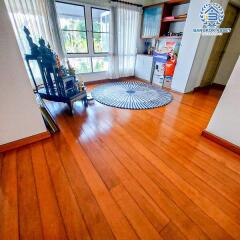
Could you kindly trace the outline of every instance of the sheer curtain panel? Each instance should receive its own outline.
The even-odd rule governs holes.
[[[59,33],[57,18],[55,7],[55,0],[5,0],[5,1],[18,42],[21,51],[23,55],[30,52],[29,46],[24,33],[23,28],[25,26],[29,29],[34,42],[38,42],[39,38],[42,37],[50,44],[53,50],[57,52],[61,59],[64,59],[64,54]]]
[[[137,51],[137,43],[140,36],[140,25],[142,9],[139,7],[133,6],[129,4],[121,3],[113,3],[111,11],[111,41],[110,61],[109,72],[110,78],[116,79],[120,77],[134,76],[134,70],[135,62]]]

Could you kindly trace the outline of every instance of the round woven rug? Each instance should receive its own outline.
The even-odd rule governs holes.
[[[131,81],[127,82],[117,82],[109,83],[98,86],[92,90],[91,94],[94,99],[99,102],[106,105],[119,108],[128,109],[149,109],[167,105],[169,103],[172,101],[172,95],[159,87],[149,84],[141,82],[136,82]]]

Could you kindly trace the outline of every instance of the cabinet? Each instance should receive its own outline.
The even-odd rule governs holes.
[[[136,58],[135,71],[135,76],[141,79],[149,81],[151,80],[152,73],[153,61],[153,57],[148,55],[138,54]]]

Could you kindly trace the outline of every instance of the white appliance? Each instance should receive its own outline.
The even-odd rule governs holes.
[[[156,62],[154,67],[153,78],[152,82],[155,84],[162,86],[163,86],[164,78],[165,64],[160,62]]]

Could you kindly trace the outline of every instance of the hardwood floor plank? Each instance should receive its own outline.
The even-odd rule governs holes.
[[[137,154],[137,151],[128,147],[135,145],[134,140],[130,142],[126,137],[124,140],[119,137],[124,133],[120,132],[115,134],[113,132],[110,134],[114,134],[115,138],[116,139],[112,138],[109,142],[105,142],[108,146],[113,144],[114,141],[116,141],[120,146],[124,148],[134,161],[142,167],[142,169],[147,170],[148,176],[150,176],[167,194],[167,196],[172,196],[173,201],[183,209],[190,218],[200,226],[202,227],[206,234],[216,239],[231,239],[231,237],[222,230],[217,224],[195,205],[181,192],[168,181],[166,177],[162,176],[159,172],[157,173],[156,168],[153,168],[143,157],[144,155]],[[160,190],[156,190],[156,187],[151,182],[146,175],[139,171],[137,173],[135,166],[135,171],[130,168],[131,165],[128,164],[128,169],[133,171],[132,175],[137,176],[137,179],[145,180],[148,186],[145,186],[145,190],[148,191],[151,189],[155,189],[151,192],[151,196],[155,198],[160,197],[154,195]],[[187,231],[186,235],[189,236],[190,229],[185,229],[181,226],[184,217],[180,218],[178,217],[176,223],[176,216],[173,218],[172,213],[169,209],[167,213],[173,220],[183,231]],[[124,159],[120,154],[119,159]],[[129,132],[124,132],[125,136]],[[160,202],[158,198],[155,202]],[[168,209],[165,205],[164,210]],[[119,129],[116,126],[115,129]],[[131,160],[127,161],[131,163]],[[163,202],[161,199],[161,205]],[[188,225],[192,225],[190,222]]]
[[[166,195],[153,183],[149,179],[136,165],[133,168],[131,163],[133,159],[137,162],[141,162],[142,155],[136,155],[137,152],[132,149],[134,148],[129,148],[130,144],[126,141],[122,141],[117,137],[121,134],[116,134],[116,139],[112,139],[108,142],[101,138],[103,143],[108,146],[113,146],[115,141],[121,146],[126,146],[126,149],[130,151],[133,155],[129,154],[132,158],[127,160],[126,166],[133,176],[135,176],[138,181],[154,200],[165,212],[173,221],[177,224],[190,239],[194,238],[193,236],[199,235],[203,239],[207,239],[207,236],[189,219],[185,215],[167,196],[168,194]],[[123,152],[118,152],[118,156],[121,161],[125,158]],[[97,128],[99,132],[103,132],[101,129]],[[185,205],[189,205],[189,203],[184,202]],[[108,128],[103,126],[103,123],[100,124],[104,128]],[[87,125],[91,125],[89,121]],[[193,213],[197,211],[194,209]],[[220,235],[222,232],[220,228]],[[78,126],[81,126],[80,122]],[[108,136],[114,133],[112,132]],[[204,223],[208,221],[202,221]],[[198,216],[201,220],[202,218]],[[214,236],[216,237],[216,233]],[[194,214],[193,220],[195,215]],[[222,234],[225,236],[227,235]],[[208,223],[209,226],[209,220]],[[215,230],[215,228],[212,229]]]
[[[220,209],[215,206],[215,204],[210,201],[193,187],[173,170],[171,169],[172,165],[166,165],[172,159],[166,155],[164,151],[160,151],[152,153],[152,143],[146,146],[147,140],[143,142],[145,138],[144,135],[141,135],[141,140],[137,141],[134,141],[134,148],[138,151],[140,150],[143,155],[160,171],[168,178],[169,178],[174,185],[175,185],[182,191],[198,206],[211,217],[230,235],[234,238],[240,237],[240,227],[229,217]],[[139,136],[133,132],[132,130],[130,134],[129,140],[134,139],[139,139]]]
[[[60,134],[54,136],[54,140],[56,147],[59,151],[63,165],[70,181],[80,209],[84,218],[92,239],[109,239],[107,240],[115,239],[110,227],[105,218],[98,204],[86,182],[81,172],[78,167],[74,157],[70,150],[70,149],[66,142],[64,137]]]
[[[190,112],[186,111],[185,106],[179,105],[177,105],[174,109],[174,106],[171,106],[171,108],[161,109],[162,110],[156,109],[155,108],[154,113],[158,112],[159,114],[160,110],[164,115],[164,118],[169,119],[176,119],[176,115],[179,121],[176,123],[174,124],[181,123],[185,123],[185,125],[189,125],[190,129],[197,131],[201,130],[203,124],[207,124],[207,119],[203,119],[202,117],[197,114],[199,113],[198,111]],[[192,116],[194,115],[195,117],[193,118]]]
[[[159,208],[154,202],[151,198],[139,185],[136,181],[129,173],[121,163],[117,160],[118,151],[111,151],[110,145],[113,143],[108,142],[108,149],[105,144],[95,138],[95,139],[91,140],[90,136],[93,136],[94,133],[89,124],[89,125],[82,128],[81,138],[78,139],[85,150],[87,154],[91,155],[90,153],[93,148],[98,150],[98,155],[91,156],[96,159],[92,161],[97,162],[99,158],[103,159],[106,163],[115,173],[121,181],[124,186],[131,196],[136,202],[148,219],[155,227],[159,231],[170,221],[163,212]],[[75,127],[73,121],[71,125]],[[116,156],[112,153],[115,152]],[[86,142],[86,139],[90,140]],[[84,139],[84,141],[81,140]]]
[[[209,166],[208,168],[199,168],[196,164],[191,162],[194,157],[188,154],[191,152],[190,150],[183,152],[184,144],[179,145],[180,139],[173,141],[166,141],[163,132],[161,139],[152,138],[148,135],[145,135],[146,129],[141,127],[136,123],[134,123],[135,130],[140,134],[146,137],[150,142],[144,141],[144,144],[148,144],[151,149],[158,154],[163,152],[167,152],[171,157],[170,162],[175,159],[181,172],[185,172],[184,176],[189,178],[194,186],[201,191],[206,193],[208,197],[226,210],[226,213],[234,217],[236,221],[239,221],[239,211],[235,205],[239,206],[239,196],[240,186],[235,182],[221,174],[217,173],[217,178],[212,177],[211,174],[214,172],[216,176],[216,171]],[[201,159],[198,159],[198,163],[199,162],[205,161]],[[148,130],[150,130],[152,126],[148,126]],[[175,153],[178,153],[177,157],[176,157]],[[212,188],[208,187],[209,184]],[[225,200],[226,197],[229,201]],[[233,204],[229,203],[230,200]],[[183,149],[180,152],[179,149]],[[210,168],[211,172],[208,172]],[[176,163],[171,163],[172,165]],[[188,169],[190,171],[185,171]]]
[[[206,123],[202,122],[199,126],[198,122],[201,121],[199,118],[197,118],[195,113],[193,113],[195,118],[192,118],[193,115],[190,115],[191,122],[189,123],[182,119],[182,115],[178,114],[179,111],[180,113],[182,108],[187,108],[185,107],[187,106],[182,104],[181,108],[177,108],[177,113],[176,111],[175,115],[170,111],[169,110],[170,105],[164,111],[164,118],[167,114],[167,118],[166,124],[170,125],[169,124],[169,116],[175,124],[173,126],[174,130],[178,127],[182,125],[187,125],[187,128],[188,132],[185,131],[185,136],[182,135],[181,137],[188,137],[188,144],[189,144],[195,147],[200,151],[207,154],[215,159],[215,158],[219,161],[224,163],[225,165],[230,167],[233,171],[240,170],[239,162],[235,160],[239,158],[235,153],[233,153],[219,145],[208,140],[202,137],[201,137],[200,133],[206,126],[208,122],[208,120]],[[149,111],[146,113],[150,114],[156,118],[161,119],[165,119],[158,113],[164,110],[160,109],[154,109],[153,111]],[[196,124],[200,127],[196,128],[199,129],[197,133],[192,133],[194,129],[193,126],[197,125]],[[177,121],[173,120],[176,119],[176,113],[177,115]],[[190,133],[190,139],[188,136]],[[220,153],[221,151],[221,154],[217,154]],[[228,159],[228,161],[225,160]],[[240,171],[237,172],[240,173]],[[211,116],[210,114],[209,117]]]
[[[159,234],[153,227],[146,218],[141,211],[137,206],[133,200],[129,195],[122,185],[119,185],[112,189],[111,188],[111,192],[115,199],[118,203],[123,212],[125,213],[130,222],[141,239],[151,240],[158,239],[162,239]]]
[[[50,178],[46,161],[42,145],[41,143],[36,143],[31,146],[32,163],[34,172],[35,180],[37,191],[39,201],[41,220],[42,218],[43,233],[44,239],[67,239],[67,234],[66,236],[65,228],[61,214],[51,180]]]
[[[161,231],[161,235],[164,240],[183,240],[187,239],[185,237],[175,225],[171,222],[162,230],[164,231]]]
[[[0,153],[0,179],[1,177],[2,173],[3,159],[3,155],[4,157],[3,153]]]
[[[18,190],[19,226],[20,239],[43,239],[42,226],[40,214],[39,210],[39,206],[36,189],[33,171],[31,159],[30,149],[27,147],[23,147],[17,151],[17,168]]]
[[[17,180],[16,157],[16,151],[12,151],[5,153],[5,156],[0,159],[1,163],[1,167],[0,186],[0,240],[8,240],[11,235],[11,240],[15,240],[19,239],[18,215],[18,207],[17,203],[18,199],[17,192]]]
[[[191,133],[193,132],[192,125],[194,125],[194,121],[192,124],[187,126],[185,130],[189,130],[183,134],[176,131],[175,134],[179,136],[183,141],[185,140],[188,144],[195,148],[200,152],[206,154],[211,157],[213,161],[217,161],[226,167],[227,167],[237,174],[238,174],[238,181],[239,179],[240,169],[239,160],[238,162],[239,157],[234,153],[215,143],[210,141],[207,139],[201,136],[201,134],[202,130],[206,127],[207,123],[202,126],[204,127],[200,127],[199,131],[195,133]],[[178,119],[173,126],[173,127],[175,131],[176,126],[179,121],[179,116]]]
[[[204,138],[200,136],[200,131],[202,131],[202,127],[199,132],[194,132],[192,128],[183,121],[181,121],[178,117],[178,121],[175,121],[174,117],[172,120],[173,124],[171,125],[168,117],[166,120],[157,111],[156,113],[152,112],[147,112],[146,116],[147,115],[151,115],[144,119],[148,121],[148,124],[152,124],[153,122],[157,125],[160,126],[164,125],[164,131],[161,131],[161,136],[165,134],[167,137],[170,135],[175,137],[166,138],[170,141],[177,141],[181,140],[181,148],[178,149],[180,150],[185,149],[189,153],[187,154],[191,153],[191,151],[199,156],[202,156],[203,160],[207,158],[209,164],[213,165],[214,167],[218,167],[218,171],[225,173],[227,173],[228,177],[231,178],[237,182],[240,183],[240,175],[225,166],[223,169],[223,164],[222,164],[214,158],[204,152],[200,151],[196,151],[196,145],[205,140]],[[239,161],[237,164],[239,168]],[[142,117],[140,114],[137,116]]]
[[[63,117],[59,117],[58,122],[60,126],[62,131],[61,131],[65,138],[74,156],[77,161],[78,165],[84,176],[95,197],[105,216],[108,222],[111,227],[114,234],[117,239],[138,239],[136,234],[128,222],[126,218],[120,210],[120,209],[112,198],[106,187],[97,173],[90,161],[81,147],[76,141],[74,135],[68,130],[68,126]]]
[[[240,165],[239,156],[201,136],[201,132],[205,128],[220,97],[222,92],[216,89],[209,88],[186,94],[172,93],[174,97],[173,102],[164,107],[148,110],[127,110],[108,107],[93,100],[86,109],[80,102],[74,105],[74,115],[70,115],[66,104],[51,102],[46,103],[59,124],[60,132],[51,139],[9,152],[0,156],[0,239],[42,239],[118,239],[122,240],[131,239],[186,239],[190,240],[201,239],[224,240],[240,239]],[[88,90],[93,86],[88,86]]]
[[[94,167],[97,171],[99,175],[102,179],[108,189],[109,190],[110,190],[114,187],[120,184],[120,180],[119,179],[112,169],[110,165],[104,160],[108,158],[107,153],[101,151],[101,149],[96,143],[93,147],[91,143],[91,134],[90,136],[82,132],[81,135],[84,139],[83,143],[86,142],[86,144],[84,144],[84,148],[83,148],[89,157],[90,160]],[[73,124],[75,123],[69,121],[68,124],[74,125]],[[95,140],[93,139],[92,143]],[[83,144],[80,145],[83,146]]]
[[[81,239],[85,239],[89,240],[90,238],[89,234],[83,219],[76,200],[72,190],[65,172],[58,154],[57,150],[53,144],[53,140],[48,140],[43,143],[43,146],[45,153],[49,170],[53,183],[55,189],[58,202],[64,222],[67,233],[69,239],[79,239],[81,235]]]
[[[205,153],[209,155],[217,160],[223,165],[226,167],[230,168],[230,169],[238,174],[240,174],[240,170],[239,155],[236,154],[215,143],[211,142],[210,140],[206,139],[203,137],[201,137],[201,141],[197,144],[195,144],[195,147],[200,151]]]
[[[210,218],[201,210],[184,194],[179,190],[160,172],[150,163],[144,159],[143,155],[138,154],[135,150],[131,150],[127,147],[130,143],[125,140],[121,140],[118,136],[117,141],[125,150],[131,157],[132,160],[141,167],[142,170],[148,174],[144,176],[142,173],[133,172],[140,180],[145,178],[147,183],[147,175],[157,184],[160,189],[164,191],[168,197],[174,201],[192,220],[194,222],[202,228],[206,234],[216,239],[221,239],[222,235],[226,239],[230,237]],[[166,207],[162,208],[166,210]],[[153,192],[151,195],[154,196]],[[146,188],[149,189],[149,186]],[[171,220],[174,221],[176,220]]]

